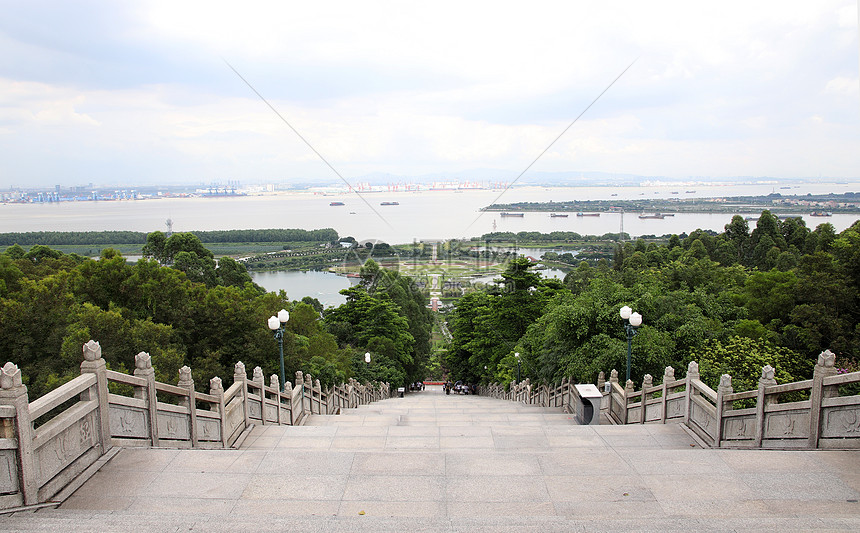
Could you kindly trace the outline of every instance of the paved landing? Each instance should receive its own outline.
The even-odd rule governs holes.
[[[703,449],[678,425],[579,426],[558,410],[531,407],[480,397],[450,395],[431,389],[352,410],[340,416],[312,416],[304,427],[256,427],[240,450],[124,449],[58,509],[0,517],[0,530],[71,531],[233,531],[237,530],[366,531],[571,531],[807,530],[860,531],[860,452],[717,450]]]

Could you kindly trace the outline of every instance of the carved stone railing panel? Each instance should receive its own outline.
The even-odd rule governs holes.
[[[45,485],[57,474],[86,452],[95,447],[97,443],[97,426],[98,420],[95,413],[95,404],[85,405],[78,404],[79,408],[76,413],[71,409],[59,415],[38,429],[34,438],[36,473],[36,481],[39,486]],[[58,426],[66,426],[59,430]]]
[[[725,441],[753,441],[755,437],[756,418],[754,413],[743,416],[732,416],[723,419],[722,439]]]
[[[149,440],[151,435],[148,413],[145,407],[132,407],[115,403],[111,403],[110,408],[110,420],[111,436],[120,438]]]

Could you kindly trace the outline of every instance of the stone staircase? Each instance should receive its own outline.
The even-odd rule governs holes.
[[[0,531],[235,531],[239,530],[324,531],[543,531],[836,530],[860,531],[860,452],[787,452],[703,449],[680,425],[580,426],[559,410],[482,397],[449,395],[430,389],[344,411],[342,415],[312,415],[303,426],[256,426],[238,450],[124,449],[57,509],[22,512],[0,517]]]

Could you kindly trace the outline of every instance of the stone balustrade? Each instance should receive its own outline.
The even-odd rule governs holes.
[[[0,510],[55,500],[77,488],[109,455],[122,447],[226,448],[238,446],[251,427],[257,424],[300,425],[309,414],[339,414],[342,410],[390,397],[390,386],[384,383],[376,386],[354,381],[324,389],[318,381],[297,371],[295,385],[287,382],[281,392],[277,376],[272,375],[267,386],[261,368],[255,368],[250,379],[242,362],[235,363],[232,385],[225,391],[220,377],[210,379],[208,394],[196,391],[191,368],[183,366],[176,385],[157,382],[149,354],[142,352],[136,355],[133,375],[107,370],[98,342],[90,341],[83,346],[82,375],[30,403],[19,369],[9,361],[0,371]]]
[[[601,416],[611,424],[683,423],[709,446],[727,448],[806,449],[860,449],[860,372],[837,374],[832,352],[826,351],[819,355],[812,379],[777,385],[772,367],[765,365],[756,390],[733,392],[730,375],[723,375],[716,392],[701,381],[698,364],[691,361],[684,378],[676,380],[673,367],[666,367],[661,384],[654,385],[652,376],[646,375],[638,392],[630,379],[623,387],[619,384],[617,370],[612,370],[608,383],[603,372],[599,374],[597,386],[602,393]],[[532,385],[528,379],[520,383],[512,382],[508,388],[495,383],[478,389],[484,395],[533,405],[562,407],[566,412],[573,412],[573,402],[578,401],[576,389],[568,378],[557,385]]]

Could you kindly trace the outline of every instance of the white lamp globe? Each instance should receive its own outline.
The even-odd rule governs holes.
[[[268,319],[267,323],[268,327],[273,331],[279,329],[280,325],[280,321],[279,321],[277,316],[272,316]]]
[[[624,305],[620,310],[620,315],[622,319],[626,320],[630,318],[631,317],[632,309],[628,306]]]
[[[288,322],[289,318],[289,312],[284,309],[282,309],[278,312],[277,317],[278,319],[281,324]]]
[[[630,315],[629,320],[630,324],[635,327],[637,327],[641,325],[642,321],[642,316],[638,313],[635,312]]]
[[[366,363],[370,363],[371,359],[371,356],[369,352],[366,352],[365,357],[365,361]]]

